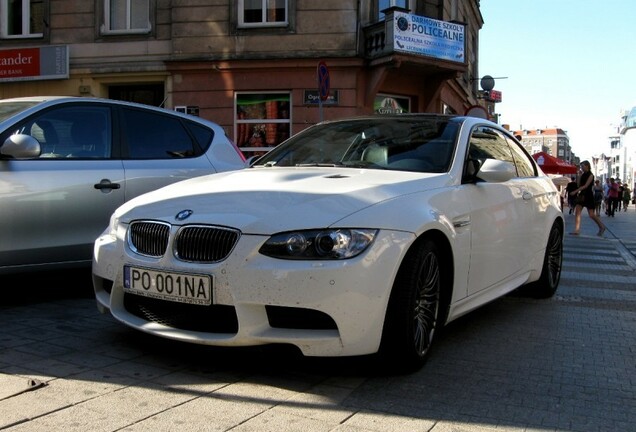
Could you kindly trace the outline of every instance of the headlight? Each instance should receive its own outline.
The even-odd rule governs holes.
[[[289,232],[276,234],[269,238],[259,250],[260,254],[276,258],[306,260],[332,260],[352,258],[360,254],[370,245],[377,234],[377,230],[367,229],[327,229],[323,230],[312,230]]]
[[[114,239],[116,239],[117,230],[119,223],[119,218],[116,212],[112,214],[110,219],[108,232],[110,236]]]

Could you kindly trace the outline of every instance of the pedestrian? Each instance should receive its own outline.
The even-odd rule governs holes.
[[[623,202],[623,209],[626,213],[630,200],[631,200],[631,191],[627,185],[627,183],[624,184],[624,189],[622,198]]]
[[[619,181],[617,181],[618,186],[617,209],[620,212],[622,209],[623,198],[624,188],[624,184]]]
[[[596,206],[596,214],[599,215],[601,214],[601,208],[604,197],[603,192],[603,187],[600,183],[600,180],[596,179],[593,187],[594,199]]]
[[[613,177],[608,180],[610,180],[610,186],[608,192],[608,217],[614,217],[618,202],[618,185]]]
[[[579,187],[570,193],[577,198],[575,210],[575,228],[571,235],[580,235],[581,215],[583,208],[587,208],[589,217],[597,224],[599,230],[597,233],[598,236],[602,236],[606,229],[600,218],[596,213],[596,206],[593,193],[594,177],[591,171],[591,164],[586,160],[580,163],[583,171],[580,177]]]
[[[603,186],[604,196],[604,200],[605,214],[609,216],[609,209],[610,205],[609,198],[609,190],[611,186],[610,182],[610,178],[606,178]]]
[[[566,191],[565,191],[568,203],[569,210],[569,214],[572,214],[575,208],[575,199],[576,197],[571,194],[578,186],[575,176],[571,176],[571,180],[566,186]]]

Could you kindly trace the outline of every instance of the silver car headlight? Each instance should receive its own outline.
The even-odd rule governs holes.
[[[111,216],[109,224],[108,233],[113,239],[116,239],[117,235],[117,231],[119,223],[119,214],[115,213],[111,215]]]
[[[330,260],[347,259],[357,256],[369,247],[377,234],[377,230],[369,229],[342,228],[341,229],[307,230],[278,233],[269,238],[259,250],[261,254],[275,258],[305,260]]]

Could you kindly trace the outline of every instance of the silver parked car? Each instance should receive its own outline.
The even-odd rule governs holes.
[[[94,241],[107,225],[113,211],[131,198],[177,181],[201,175],[245,168],[245,158],[220,126],[203,119],[151,106],[98,98],[54,97],[31,97],[0,100],[0,274],[90,265]]]

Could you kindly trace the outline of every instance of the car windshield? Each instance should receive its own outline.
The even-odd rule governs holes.
[[[35,101],[31,101],[9,102],[0,102],[0,121],[2,121],[17,113],[18,113],[40,103],[41,102]]]
[[[313,126],[292,137],[256,161],[253,167],[294,166],[326,166],[364,168],[440,173],[448,170],[455,148],[459,124],[448,117],[405,117],[403,118],[385,118],[379,117],[327,122]]]

